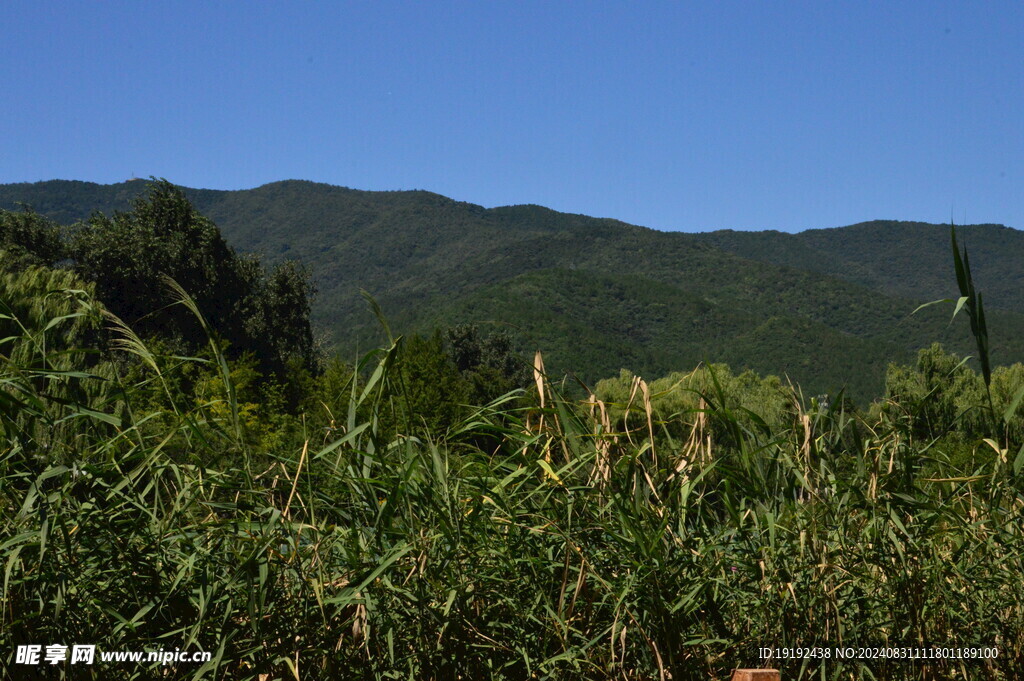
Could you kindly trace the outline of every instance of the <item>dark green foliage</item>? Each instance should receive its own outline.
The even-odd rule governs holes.
[[[193,352],[206,344],[206,335],[194,316],[181,306],[171,305],[167,279],[173,279],[192,297],[219,336],[225,340],[233,357],[247,351],[255,355],[261,373],[287,376],[293,368],[313,370],[316,358],[309,318],[313,290],[308,271],[296,262],[283,261],[267,273],[257,257],[238,257],[211,220],[201,215],[179,189],[163,181],[151,185],[147,194],[132,201],[132,210],[108,216],[98,213],[71,228],[66,253],[78,275],[95,283],[98,297],[142,336],[157,336],[180,343],[185,351]]]
[[[389,396],[395,407],[395,427],[398,432],[408,433],[422,429],[435,434],[442,434],[456,422],[468,402],[470,385],[461,375],[458,368],[444,348],[440,331],[435,331],[431,336],[425,337],[415,334],[402,339],[397,357],[396,368],[396,380],[392,382]]]
[[[147,181],[134,179],[119,184],[105,185],[89,182],[60,180],[0,185],[0,209],[12,211],[17,209],[18,204],[22,204],[62,225],[68,225],[88,219],[95,212],[111,213],[129,210],[132,201],[144,195],[147,190]]]
[[[286,365],[290,363],[307,370],[314,368],[318,350],[315,346],[310,320],[311,305],[315,292],[309,269],[296,261],[290,260],[279,263],[265,274],[256,260],[248,259],[248,265],[255,271],[249,278],[251,287],[248,297],[251,312],[245,321],[246,347],[263,347],[265,353]]]
[[[912,317],[913,303],[903,306],[884,298],[875,298],[871,330],[861,335],[837,330],[835,319],[822,321],[787,315],[765,316],[765,308],[711,296],[694,296],[675,284],[652,281],[640,275],[621,275],[561,269],[531,272],[497,285],[482,287],[456,301],[438,301],[429,319],[439,322],[445,319],[483,320],[502,319],[536,347],[544,350],[547,369],[557,372],[572,367],[587,384],[618,373],[621,368],[649,375],[662,375],[702,361],[723,362],[737,368],[786,376],[812,393],[837,393],[845,388],[850,396],[863,405],[881,393],[886,365],[893,360],[910,361],[916,349],[936,337],[954,348],[971,347],[966,323],[948,328],[948,315],[936,309]],[[1009,339],[1000,350],[1003,358],[1024,347],[1020,339]],[[774,305],[785,305],[803,295],[799,289],[779,294]],[[855,312],[855,301],[846,301],[835,308],[835,318]],[[871,296],[857,301],[866,316],[870,314]],[[999,327],[1005,330],[1007,322],[1000,314]],[[885,330],[882,320],[892,326]]]
[[[488,404],[498,398],[526,387],[533,375],[524,358],[515,350],[511,336],[503,331],[482,338],[476,326],[460,326],[448,330],[444,337],[438,329],[428,336],[413,334],[397,341],[392,375],[384,394],[392,410],[383,414],[382,428],[388,433],[411,433],[422,429],[437,435],[445,433],[477,406]],[[321,406],[332,415],[339,410],[339,400],[347,401],[350,397],[343,392],[350,387],[353,376],[352,369],[335,358],[320,383],[323,396]]]
[[[960,304],[965,304],[972,335],[975,340],[978,353],[977,357],[981,367],[986,389],[991,384],[991,361],[989,349],[988,333],[982,296],[975,287],[968,255],[965,247],[962,255],[957,242],[955,227],[951,226],[951,238],[956,278],[961,297],[956,310],[960,310]]]
[[[469,402],[473,404],[486,404],[511,391],[527,387],[532,377],[532,371],[523,354],[517,351],[512,335],[502,330],[481,338],[479,327],[472,325],[460,325],[447,330],[447,350],[455,365],[469,385]]]
[[[245,268],[221,236],[215,225],[197,212],[179,190],[164,182],[154,186],[147,198],[135,200],[132,212],[119,212],[110,217],[96,214],[73,230],[70,245],[75,270],[84,278],[96,283],[98,296],[119,316],[143,335],[162,335],[181,338],[190,349],[201,347],[205,342],[204,334],[194,318],[180,307],[167,307],[170,299],[165,278],[171,278],[188,291],[221,335],[234,345],[245,339],[243,306],[259,271],[252,267]]]
[[[58,226],[43,216],[29,209],[16,212],[0,210],[0,247],[7,252],[5,266],[12,269],[20,269],[32,265],[49,265],[66,258],[66,249],[60,235],[60,230]]]
[[[751,260],[800,269],[807,269],[900,297],[919,300],[930,300],[943,297],[949,292],[950,264],[948,241],[949,225],[899,221],[878,220],[840,228],[809,230],[794,234],[772,231],[748,232],[725,230],[693,235],[696,239]],[[1019,312],[1024,310],[1024,268],[1020,259],[1024,249],[1024,232],[999,225],[966,225],[958,228],[962,242],[969,246],[976,262],[982,265],[976,273],[979,288],[985,291],[989,304],[997,308]]]

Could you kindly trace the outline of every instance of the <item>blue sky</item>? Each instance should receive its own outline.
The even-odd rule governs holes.
[[[14,2],[4,3],[0,63],[5,103],[0,109],[0,183],[75,178],[105,183],[154,174],[191,187],[244,189],[280,179],[307,179],[363,189],[425,189],[486,206],[531,203],[664,229],[800,229],[837,226],[875,218],[1002,223],[1024,229],[1024,4],[996,2],[405,2],[244,3],[238,2]]]

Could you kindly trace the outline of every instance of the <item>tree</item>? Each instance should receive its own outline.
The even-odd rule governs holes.
[[[890,402],[910,411],[914,417],[914,433],[923,438],[935,438],[954,432],[966,435],[983,432],[984,419],[981,412],[984,399],[984,385],[978,375],[960,358],[945,351],[940,343],[933,343],[930,347],[919,351],[916,366],[912,367],[890,364],[886,376],[886,397]]]
[[[516,350],[512,336],[502,330],[483,339],[475,325],[459,325],[448,330],[447,335],[449,353],[455,365],[471,387],[469,398],[473,404],[485,404],[515,389],[526,387],[531,379],[532,373],[530,366]]]
[[[173,339],[191,350],[206,345],[205,332],[193,315],[180,305],[171,305],[165,278],[174,279],[195,301],[214,331],[226,341],[233,358],[251,350],[262,374],[284,374],[293,363],[312,370],[315,360],[309,316],[310,298],[314,293],[307,270],[295,263],[285,263],[267,273],[257,257],[239,257],[224,239],[214,223],[196,211],[181,190],[163,179],[150,185],[148,194],[133,201],[132,210],[108,217],[97,212],[86,222],[72,228],[68,251],[76,271],[84,278],[95,283],[98,297],[140,334]]]
[[[66,257],[66,249],[60,235],[60,228],[43,216],[26,207],[20,212],[0,210],[0,246],[6,251],[5,267],[15,270],[21,270],[30,266],[51,266]]]
[[[392,395],[397,409],[396,418],[398,429],[417,430],[424,427],[429,431],[436,434],[442,432],[456,422],[469,393],[469,387],[453,361],[445,351],[440,333],[436,331],[429,338],[414,334],[403,339],[397,366],[398,371],[397,382],[392,385]]]
[[[280,363],[298,360],[300,365],[308,369],[312,367],[316,353],[310,320],[311,304],[315,291],[308,268],[295,261],[285,261],[266,273],[260,268],[258,275],[253,276],[251,286],[252,309],[245,321],[245,331],[253,342],[263,344],[263,353],[273,357]]]

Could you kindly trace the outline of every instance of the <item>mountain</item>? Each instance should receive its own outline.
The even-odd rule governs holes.
[[[950,292],[950,225],[877,220],[839,228],[809,230],[794,234],[773,231],[743,232],[725,230],[693,235],[698,239],[739,256],[769,263],[811,270],[907,298],[935,299],[947,297]],[[975,270],[976,283],[984,293],[987,305],[1024,312],[1024,232],[999,225],[985,224],[957,226],[958,242],[967,247]]]
[[[949,309],[934,307],[909,315],[922,301],[955,296],[947,225],[879,222],[792,234],[757,232],[670,233],[528,205],[487,209],[424,191],[369,192],[303,181],[283,181],[244,191],[185,190],[198,209],[216,222],[235,249],[262,253],[269,262],[296,257],[310,266],[320,291],[313,316],[333,345],[347,355],[379,341],[379,328],[359,293],[362,288],[376,296],[394,328],[402,332],[468,322],[513,329],[527,348],[542,348],[549,369],[570,369],[589,382],[626,368],[651,378],[707,360],[789,376],[810,392],[834,391],[844,386],[861,401],[879,394],[887,361],[909,361],[914,350],[937,340],[964,354],[973,350],[964,319],[949,326]],[[1024,359],[1024,233],[993,224],[962,227],[977,279],[991,309],[989,323],[994,358],[1005,363]],[[64,224],[85,218],[94,211],[122,210],[146,188],[141,180],[112,185],[65,181],[0,185],[0,208],[11,209],[20,201]]]

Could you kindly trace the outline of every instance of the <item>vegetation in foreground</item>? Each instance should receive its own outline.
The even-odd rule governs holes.
[[[915,367],[890,367],[886,397],[864,413],[839,396],[808,399],[780,380],[710,365],[648,383],[629,374],[603,382],[583,399],[547,379],[539,355],[526,375],[511,361],[507,339],[484,339],[465,327],[444,338],[394,337],[350,366],[338,361],[313,371],[284,356],[277,365],[229,345],[186,291],[168,280],[169,317],[195,333],[177,343],[138,334],[95,298],[96,285],[69,271],[38,267],[26,253],[4,254],[0,293],[0,566],[0,669],[5,677],[27,674],[13,657],[20,643],[94,643],[101,650],[211,650],[208,664],[34,667],[40,678],[381,679],[726,679],[733,667],[757,665],[759,647],[995,646],[997,659],[933,662],[813,659],[778,662],[786,679],[1014,679],[1024,667],[1024,429],[1018,412],[1024,366],[973,369],[936,346],[922,352]],[[962,301],[986,361],[984,314],[965,262],[959,266]]]

